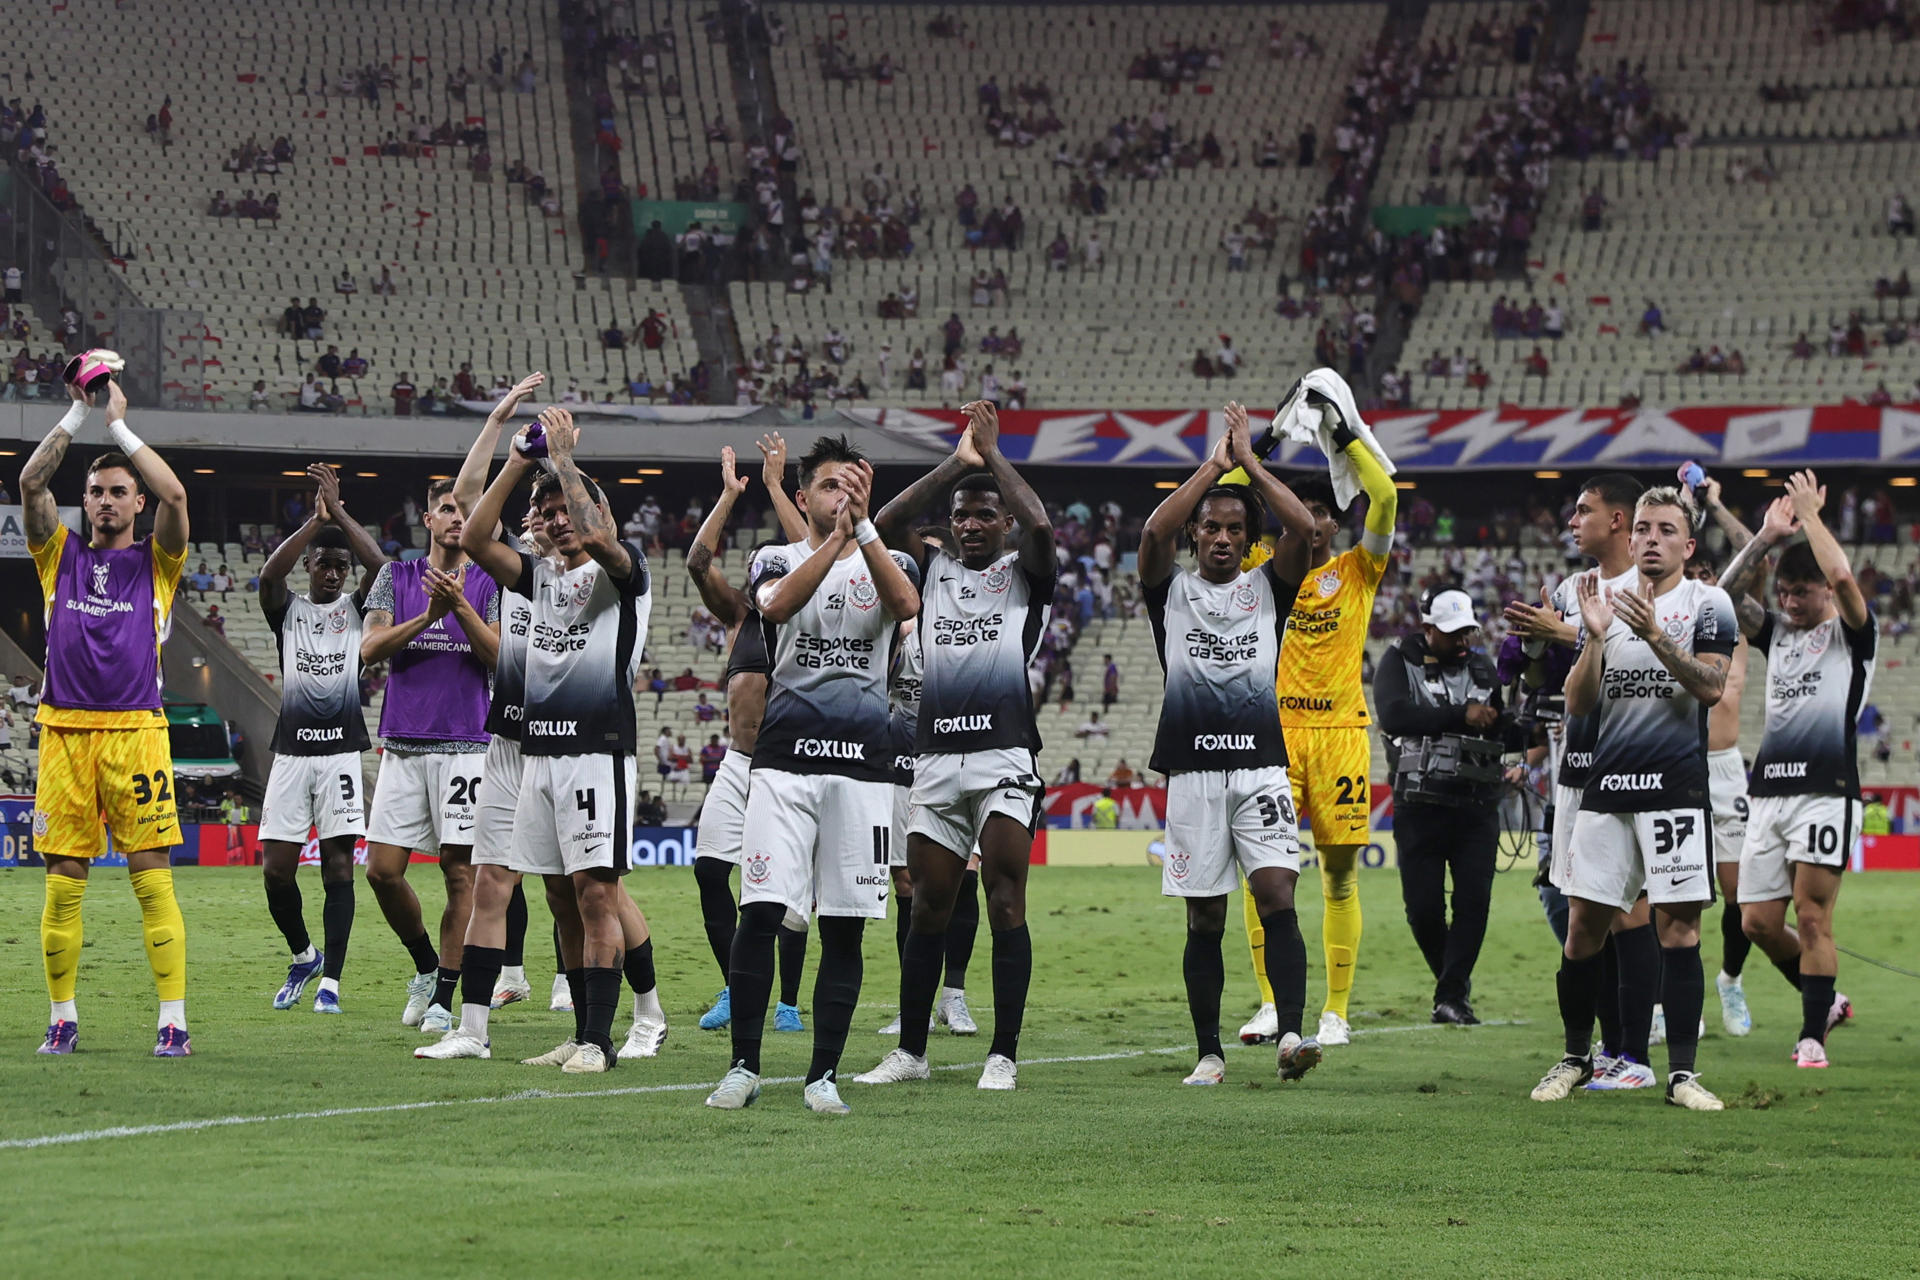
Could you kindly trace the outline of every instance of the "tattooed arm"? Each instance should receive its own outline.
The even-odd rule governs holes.
[[[617,579],[624,581],[636,571],[633,559],[621,542],[610,512],[593,497],[574,461],[573,452],[578,434],[568,410],[550,406],[540,414],[549,442],[549,453],[568,505],[568,516],[576,536],[587,553]]]
[[[1680,649],[1661,627],[1654,603],[1652,582],[1644,582],[1638,589],[1611,593],[1614,612],[1649,648],[1680,684],[1702,704],[1709,707],[1716,705],[1724,695],[1730,658],[1726,653],[1690,653]]]
[[[48,433],[26,462],[20,477],[25,531],[30,548],[41,547],[52,537],[59,523],[57,504],[50,490],[51,480],[63,460],[74,434],[84,423],[87,411],[93,402],[91,397],[70,384],[68,390],[73,403],[66,417]]]
[[[1770,504],[1759,532],[1743,545],[1720,577],[1720,586],[1732,598],[1742,633],[1750,639],[1757,635],[1765,619],[1765,608],[1755,596],[1763,586],[1772,551],[1796,532],[1798,522],[1791,499],[1783,496]]]
[[[725,576],[711,572],[712,564],[737,498],[747,487],[747,478],[737,475],[735,452],[730,446],[722,449],[722,490],[700,528],[686,558],[686,568],[706,606],[724,626],[730,629],[740,625],[749,610],[745,593],[728,583]]]

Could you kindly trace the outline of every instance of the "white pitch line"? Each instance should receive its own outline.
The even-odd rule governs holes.
[[[260,1115],[234,1115],[168,1123],[106,1128],[1,1140],[0,1150],[34,1149],[107,1140],[294,1121],[340,1118],[445,1108],[530,1101],[605,1098],[710,1090],[717,1082],[692,1082],[578,1091],[556,1091],[534,1088],[503,1094],[464,1099],[429,1100]],[[1163,1048],[1023,1059],[1020,1066],[1092,1063],[1172,1055],[1190,1051],[1194,1046],[1183,1044]],[[1424,1024],[1356,1029],[1353,1034],[1362,1035],[1443,1029],[1436,1025]],[[932,1070],[946,1072],[979,1069],[983,1062],[933,1065]],[[763,1086],[801,1083],[804,1077],[772,1077],[762,1079]],[[1525,1020],[1491,1020],[1480,1026],[1526,1026]]]

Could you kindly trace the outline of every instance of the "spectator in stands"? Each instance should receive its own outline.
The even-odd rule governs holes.
[[[369,366],[367,361],[360,355],[355,347],[341,363],[343,376],[353,380],[365,376],[368,371]]]
[[[186,586],[198,592],[203,600],[207,591],[211,589],[212,581],[212,575],[205,561],[201,560],[194,572],[188,575],[186,581]]]
[[[1814,347],[1804,331],[1797,336],[1791,347],[1791,357],[1803,361],[1810,361],[1814,353]]]
[[[324,338],[324,324],[326,313],[319,305],[316,297],[311,297],[307,305],[302,312],[301,323],[306,338],[313,341],[318,341]]]
[[[1893,398],[1884,381],[1880,381],[1866,399],[1866,404],[1871,407],[1884,407],[1893,404]]]
[[[699,755],[703,783],[711,786],[726,755],[727,751],[718,734],[713,734],[702,747]]]
[[[1886,221],[1889,235],[1897,237],[1902,234],[1912,237],[1915,233],[1915,216],[1912,208],[1903,193],[1895,192],[1888,199]]]
[[[416,389],[407,372],[402,371],[390,390],[396,416],[412,416],[416,393]]]
[[[357,282],[348,269],[343,267],[336,279],[334,286],[336,293],[343,295],[351,295],[357,292]]]
[[[209,204],[208,214],[217,218],[222,218],[233,215],[234,210],[232,202],[226,197],[224,190],[216,190]]]
[[[1214,361],[1220,376],[1229,379],[1236,377],[1242,360],[1240,353],[1235,348],[1229,335],[1219,334],[1220,345],[1214,356]]]
[[[704,724],[713,722],[719,716],[719,710],[709,701],[706,691],[702,690],[698,693],[693,712],[696,722]]]
[[[1108,787],[1115,790],[1125,790],[1135,785],[1139,776],[1122,756],[1109,774]]]
[[[1656,302],[1649,298],[1645,309],[1639,323],[1639,332],[1642,337],[1665,331],[1663,312]]]
[[[384,296],[394,296],[397,292],[397,287],[390,274],[390,268],[382,266],[379,279],[372,285],[372,292],[377,295]]]
[[[927,390],[926,365],[926,357],[922,348],[915,347],[909,358],[906,379],[906,390]]]
[[[1103,721],[1099,711],[1090,711],[1087,719],[1075,730],[1075,737],[1084,741],[1098,739],[1104,741],[1111,732],[1111,726]]]
[[[472,372],[471,364],[463,362],[453,380],[453,392],[461,401],[472,401],[480,399],[479,388]]]
[[[234,581],[228,566],[224,562],[212,576],[209,589],[218,593],[224,601],[234,588]]]
[[[1603,215],[1608,203],[1602,190],[1596,185],[1585,197],[1583,203],[1583,230],[1590,232],[1601,230],[1603,225]]]
[[[342,376],[343,362],[335,345],[329,345],[326,350],[316,361],[316,372],[332,381],[336,381]]]
[[[280,324],[280,332],[286,337],[299,338],[305,334],[304,313],[297,297],[292,299],[288,308],[283,312]]]
[[[11,682],[7,694],[8,703],[25,717],[30,717],[36,712],[40,702],[40,697],[29,676],[21,673],[15,673],[10,678]]]
[[[269,407],[270,397],[266,387],[266,383],[264,379],[255,381],[249,393],[249,412],[259,412]]]
[[[205,620],[208,626],[217,634],[224,637],[225,633],[225,619],[221,614],[219,605],[210,605],[205,616]]]
[[[1196,353],[1190,365],[1190,370],[1194,376],[1210,382],[1215,375],[1215,370],[1213,362],[1202,346],[1196,349]]]
[[[691,667],[685,667],[681,673],[672,679],[670,687],[672,691],[679,692],[695,691],[699,686],[699,681]]]
[[[1549,363],[1541,348],[1537,345],[1532,348],[1531,354],[1524,359],[1525,376],[1536,376],[1544,379],[1548,376],[1550,369]]]
[[[672,757],[674,742],[671,726],[662,725],[654,746],[656,760],[655,764],[656,772],[664,783],[672,770]]]
[[[626,336],[617,323],[613,323],[601,334],[604,348],[608,350],[624,350],[626,343]]]

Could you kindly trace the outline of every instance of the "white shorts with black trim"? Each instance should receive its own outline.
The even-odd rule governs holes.
[[[1281,765],[1254,769],[1193,771],[1173,775],[1168,779],[1166,847],[1161,890],[1164,896],[1195,898],[1226,896],[1237,886],[1241,875],[1272,867],[1293,871],[1299,870],[1299,835],[1287,769]]]
[[[892,783],[762,768],[754,771],[748,798],[741,876],[741,903],[778,902],[803,920],[813,915],[885,919],[891,885]]]
[[[312,830],[323,840],[341,836],[362,836],[367,831],[364,807],[364,786],[359,752],[350,752],[319,756],[277,755],[273,761],[263,802],[259,838],[263,841],[285,842],[303,845]]]
[[[1572,856],[1574,824],[1581,808],[1584,789],[1556,784],[1553,788],[1553,820],[1550,841],[1549,881],[1564,894],[1572,875]]]
[[[751,767],[751,756],[729,748],[707,792],[698,819],[696,856],[718,859],[736,865],[740,864]]]
[[[1026,748],[1002,748],[975,752],[922,755],[916,761],[907,827],[909,833],[923,835],[964,860],[977,845],[988,818],[995,814],[1004,814],[1032,832],[1044,786],[1037,773],[1034,754]]]
[[[1748,836],[1740,867],[1738,893],[1741,903],[1792,899],[1793,893],[1790,863],[1805,863],[1840,871],[1849,867],[1859,836],[1864,807],[1860,801],[1833,795],[1756,796],[1751,801]]]
[[[1740,750],[1736,747],[1711,752],[1708,757],[1709,781],[1709,797],[1714,829],[1714,856],[1716,863],[1740,863],[1749,819],[1746,766]]]
[[[446,845],[471,846],[473,842],[478,796],[483,779],[484,752],[405,754],[389,749],[383,753],[367,833],[368,841],[428,853],[437,853]]]
[[[635,764],[632,755],[603,753],[565,756],[526,756],[515,814],[510,858],[507,865],[523,874],[568,875],[585,870],[609,870],[623,875],[630,867],[632,837],[631,812],[635,786]]]
[[[520,742],[496,736],[491,739],[485,758],[483,777],[476,806],[472,858],[474,865],[510,866],[515,812],[522,782],[523,760]]]
[[[1581,810],[1572,831],[1572,865],[1568,883],[1558,886],[1567,895],[1630,910],[1643,891],[1655,906],[1712,902],[1714,895],[1707,811],[1700,809],[1674,809],[1657,811],[1609,813]]]
[[[906,850],[911,806],[911,784],[894,783],[892,789],[892,839],[889,866],[897,868],[907,866]]]

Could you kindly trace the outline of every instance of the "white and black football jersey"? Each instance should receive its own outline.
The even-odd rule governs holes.
[[[830,774],[886,783],[894,778],[888,679],[897,621],[886,614],[864,554],[856,551],[834,562],[811,598],[783,625],[764,620],[772,662],[768,700],[753,758],[753,769],[772,768],[795,773]],[[807,541],[763,548],[754,557],[749,577],[751,597],[762,605],[775,584],[815,554]],[[911,581],[918,581],[918,570],[909,556],[890,553]]]
[[[1279,578],[1269,562],[1218,585],[1187,568],[1176,569],[1164,583],[1144,588],[1145,600],[1166,682],[1150,769],[1167,774],[1199,770],[1216,771],[1282,766],[1288,763],[1276,695],[1276,677],[1282,638],[1299,584]]]
[[[500,600],[498,654],[491,684],[489,710],[485,728],[489,734],[514,742],[520,741],[525,697],[525,674],[527,643],[532,621],[532,607],[529,598],[506,587]],[[525,554],[526,544],[510,533],[505,533],[502,539],[514,552]]]
[[[634,752],[636,735],[632,682],[646,641],[652,603],[649,566],[638,545],[622,542],[632,561],[632,572],[622,582],[592,558],[572,570],[555,561],[521,553],[521,574],[509,589],[530,599],[532,610],[525,662],[525,696],[521,740],[524,755],[562,756]]]
[[[364,751],[369,747],[359,690],[362,612],[353,595],[345,592],[329,605],[316,605],[304,594],[291,595],[283,606],[263,610],[281,654],[281,708],[271,748],[275,754],[315,756]]]
[[[1552,776],[1555,784],[1578,789],[1585,786],[1598,730],[1598,713],[1584,716],[1566,715],[1558,732],[1550,741],[1554,767]],[[1576,591],[1577,573],[1562,580],[1551,596],[1551,604],[1576,631],[1576,650],[1585,644],[1588,638]],[[1600,579],[1599,586],[1603,593],[1610,589],[1616,592],[1638,589],[1638,567],[1630,567],[1617,577]]]
[[[1877,658],[1877,620],[1870,612],[1864,627],[1855,632],[1837,615],[1806,629],[1793,628],[1784,617],[1770,612],[1753,644],[1768,658],[1764,729],[1749,780],[1750,796],[1832,795],[1859,799],[1856,731],[1861,709],[1869,692]]]
[[[1604,639],[1604,668],[1593,759],[1583,792],[1582,809],[1599,812],[1641,812],[1666,809],[1708,809],[1707,709],[1669,672],[1648,643],[1633,634],[1624,621],[1616,618]],[[1651,603],[1659,626],[1681,652],[1731,655],[1738,638],[1738,624],[1730,598],[1722,588],[1684,578]]]
[[[916,740],[917,754],[942,754],[1004,748],[1039,750],[1040,744],[1027,670],[1049,621],[1055,576],[1051,561],[1040,575],[1025,570],[1018,550],[1009,551],[982,569],[972,569],[937,547],[930,547],[918,631],[924,657],[924,676]]]
[[[897,785],[911,785],[916,751],[917,725],[923,685],[923,667],[920,637],[917,628],[898,640],[892,662],[892,673],[889,691],[891,740],[896,757],[894,763],[894,780]]]

